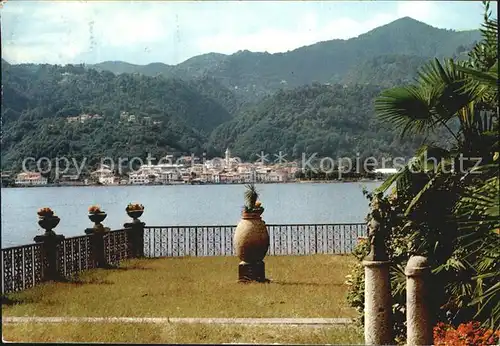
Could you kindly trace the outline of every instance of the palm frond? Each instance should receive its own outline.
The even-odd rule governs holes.
[[[487,71],[482,71],[464,66],[456,67],[468,77],[468,82],[464,86],[464,90],[471,94],[474,99],[485,103],[498,102],[498,91],[499,87],[498,76],[498,61],[496,61],[494,65]]]
[[[434,129],[436,121],[431,111],[434,95],[425,90],[416,86],[407,86],[390,89],[385,91],[375,100],[375,111],[379,118],[384,122],[389,123],[397,129],[401,130],[401,137],[408,133],[424,134]]]

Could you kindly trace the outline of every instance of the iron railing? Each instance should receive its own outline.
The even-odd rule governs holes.
[[[281,225],[271,224],[267,226],[270,238],[270,244],[268,255],[298,255],[321,254],[344,254],[352,252],[359,236],[366,236],[366,225],[362,223],[353,223],[351,224],[303,224]],[[233,237],[236,226],[232,225],[222,226],[151,226],[145,227],[144,236],[144,253],[146,257],[212,256],[230,256],[235,254],[233,246]]]
[[[233,237],[236,226],[227,224],[226,226],[144,226],[143,248],[145,257],[220,256],[231,256],[235,254],[233,246]],[[267,225],[270,239],[269,255],[347,254],[353,250],[359,237],[366,235],[366,226],[363,222],[349,224],[311,224]],[[32,287],[44,280],[44,268],[48,268],[47,259],[44,255],[44,242],[2,249],[1,262],[2,293],[16,292]],[[59,275],[68,278],[83,271],[97,267],[95,248],[93,234],[62,239],[55,248],[57,253],[56,268]],[[122,260],[133,257],[131,246],[133,239],[129,239],[129,229],[121,229],[109,232],[102,236],[101,248],[107,265],[118,265]]]
[[[103,238],[104,242],[104,247],[106,259],[107,263],[113,265],[118,265],[120,261],[132,257],[130,245],[128,237],[128,232],[124,229],[119,230],[111,231],[109,233],[105,234]]]
[[[13,292],[23,290],[34,286],[42,281],[43,263],[42,244],[30,244],[26,245],[13,247],[2,249],[1,263],[2,275],[2,293],[7,292]]]
[[[58,271],[61,276],[65,277],[69,277],[85,270],[95,268],[95,264],[92,257],[91,237],[88,235],[66,238],[61,241],[58,246]]]
[[[27,245],[6,248],[2,249],[1,263],[2,275],[2,294],[19,291],[29,288],[43,281],[44,272],[44,268],[47,268],[47,258],[43,256],[44,243],[36,243]],[[61,277],[69,278],[83,271],[97,267],[96,263],[96,259],[93,253],[92,234],[62,239],[56,246],[57,255],[56,264],[56,270]],[[111,231],[103,236],[104,250],[104,256],[108,265],[118,265],[120,261],[131,257],[130,248],[128,240],[128,232],[124,229],[120,230]]]

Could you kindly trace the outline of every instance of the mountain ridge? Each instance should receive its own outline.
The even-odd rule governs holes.
[[[421,57],[426,59],[452,57],[459,46],[468,46],[480,39],[480,30],[458,31],[437,28],[408,17],[404,17],[353,38],[342,40],[337,39],[319,42],[281,53],[255,52],[244,50],[228,55],[217,53],[208,53],[190,58],[177,65],[158,64],[156,69],[151,69],[151,65],[134,65],[129,72],[150,75],[162,75],[186,80],[207,75],[217,78],[220,82],[237,93],[245,95],[250,101],[255,101],[280,89],[297,87],[314,82],[327,83],[340,83],[346,78],[346,74],[367,60],[383,55],[400,55]],[[107,63],[86,66],[100,70],[109,70],[115,74],[124,70],[114,69]],[[407,73],[412,76],[416,71],[412,69]]]
[[[380,26],[354,37],[346,39],[333,39],[320,41],[299,47],[283,52],[270,53],[266,51],[250,51],[247,49],[243,49],[231,54],[227,54],[215,52],[209,52],[196,55],[176,64],[170,64],[163,62],[152,62],[145,64],[134,64],[119,60],[118,62],[122,62],[128,64],[139,67],[144,67],[156,63],[169,67],[174,67],[185,63],[191,60],[209,55],[217,55],[227,57],[243,52],[258,53],[273,55],[277,55],[289,53],[294,51],[324,43],[331,42],[344,42],[356,39],[373,32],[386,27],[392,28],[395,25],[406,24],[410,23],[420,25],[420,26],[454,33],[467,33],[474,32],[479,35],[479,30],[459,30],[439,28],[430,25],[424,22],[419,21],[409,16],[405,16],[384,25]],[[107,63],[116,62],[118,61],[104,61],[96,64],[89,64],[89,66],[94,66]]]

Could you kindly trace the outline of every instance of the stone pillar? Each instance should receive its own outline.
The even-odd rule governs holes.
[[[42,281],[53,281],[63,279],[59,272],[59,260],[60,255],[58,246],[65,237],[57,234],[52,230],[59,224],[60,218],[52,214],[51,215],[39,216],[38,224],[45,230],[45,234],[33,237],[36,243],[42,243]]]
[[[127,223],[124,224],[124,227],[127,231],[128,242],[128,246],[130,246],[130,253],[133,258],[139,258],[144,257],[144,231],[145,223],[140,221],[139,219],[134,219],[133,222]]]
[[[388,345],[393,344],[392,335],[392,321],[391,317],[392,313],[391,294],[390,288],[389,271],[390,261],[371,261],[366,259],[362,262],[365,268],[365,284],[364,323],[365,345]]]
[[[42,258],[45,258],[42,274],[42,281],[53,281],[58,280],[62,278],[59,272],[58,258],[60,257],[58,244],[65,238],[63,235],[57,235],[54,233],[47,233],[47,232],[43,235],[39,235],[34,237],[34,241],[37,243],[42,243]]]
[[[408,262],[405,271],[407,277],[406,286],[407,341],[407,346],[428,345],[433,345],[432,325],[433,325],[430,313],[429,300],[429,289],[430,267],[426,258],[422,256],[412,256]]]
[[[109,227],[104,227],[101,222],[106,218],[107,214],[102,212],[95,214],[89,214],[89,219],[95,223],[94,227],[85,229],[85,233],[91,236],[92,260],[94,261],[96,268],[108,268],[109,266],[106,256],[106,250],[104,244],[104,235],[110,231]]]
[[[94,263],[96,268],[104,268],[108,267],[108,265],[105,251],[104,240],[104,232],[97,232],[92,228],[87,228],[84,232],[92,238],[90,238],[92,253],[92,259]]]
[[[392,300],[389,273],[390,262],[386,250],[386,245],[385,243],[389,233],[389,227],[388,223],[391,213],[390,206],[384,198],[382,193],[372,197],[370,204],[371,211],[368,217],[368,222],[367,226],[368,234],[368,239],[370,243],[370,251],[363,261],[365,272],[364,332],[366,345],[389,345],[393,344],[392,329]]]

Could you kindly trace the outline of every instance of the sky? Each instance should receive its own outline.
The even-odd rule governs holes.
[[[483,7],[480,1],[339,1],[199,1],[195,2],[173,1],[42,1],[8,0],[0,11],[2,36],[2,57],[11,63],[90,64],[99,62],[120,60],[136,64],[146,64],[154,62],[177,64],[193,56],[211,52],[230,54],[243,50],[272,53],[289,51],[299,47],[330,39],[346,39],[354,37],[400,18],[408,16],[436,27],[457,30],[477,29],[483,20]],[[493,14],[497,12],[496,2],[492,2]]]

